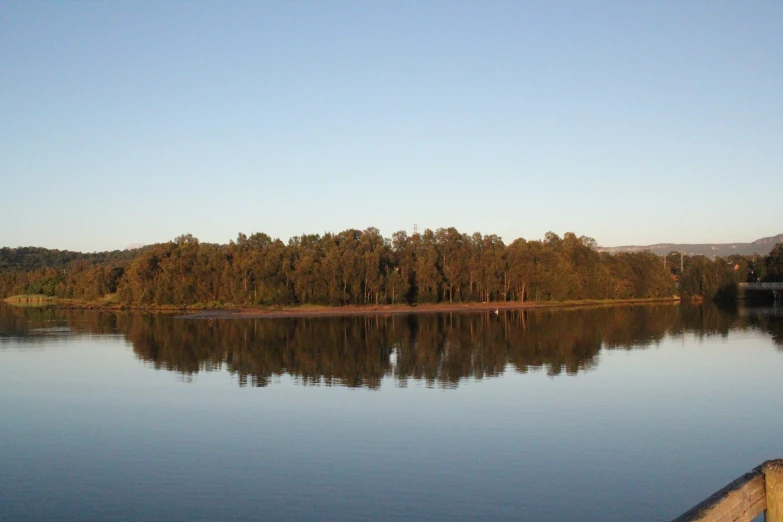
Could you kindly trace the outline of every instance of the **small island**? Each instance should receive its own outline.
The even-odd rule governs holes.
[[[768,255],[735,255],[724,258],[673,252],[660,256],[647,251],[611,252],[598,248],[593,239],[568,232],[562,238],[550,231],[543,240],[518,239],[507,245],[498,235],[466,234],[451,228],[412,234],[400,231],[385,239],[376,228],[292,237],[287,243],[263,233],[242,234],[226,245],[203,243],[188,233],[171,241],[130,250],[87,254],[30,247],[0,249],[0,294],[8,304],[93,309],[133,309],[194,312],[196,317],[272,317],[314,315],[379,314],[464,311],[489,311],[548,306],[571,306],[670,301],[736,300],[740,283],[783,279],[783,245],[777,244]]]

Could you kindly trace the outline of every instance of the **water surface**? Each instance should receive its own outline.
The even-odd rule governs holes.
[[[0,308],[0,520],[248,520],[669,520],[764,460],[783,456],[783,385],[783,319],[776,309],[722,311],[716,308],[665,305],[584,309],[369,317],[193,321],[163,315]]]

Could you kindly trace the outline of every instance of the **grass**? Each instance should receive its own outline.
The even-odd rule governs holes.
[[[29,306],[36,307],[54,305],[58,303],[59,299],[55,297],[39,294],[31,294],[29,295],[18,295],[9,297],[4,300],[7,304],[18,306]]]

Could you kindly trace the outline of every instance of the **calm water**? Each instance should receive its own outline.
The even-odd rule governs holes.
[[[129,520],[669,520],[764,460],[783,456],[783,315],[772,309],[721,311],[713,307],[645,306],[557,311],[270,320],[184,320],[169,316],[0,308],[0,520]]]

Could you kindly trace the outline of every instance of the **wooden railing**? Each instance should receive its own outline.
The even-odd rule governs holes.
[[[749,522],[762,513],[766,511],[765,522],[783,522],[783,459],[766,462],[726,486],[673,521],[674,522]]]

